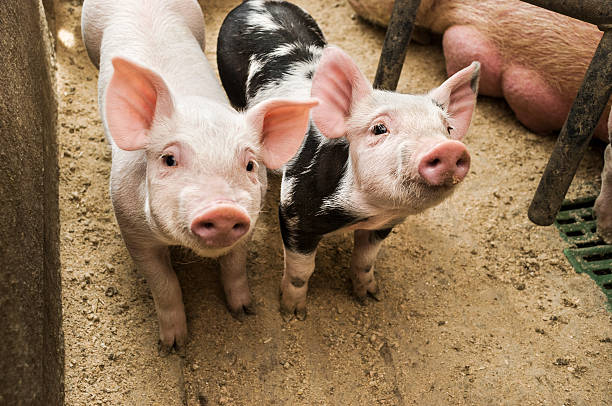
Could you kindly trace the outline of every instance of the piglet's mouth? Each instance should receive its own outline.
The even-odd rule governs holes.
[[[452,185],[455,185],[459,183],[463,180],[463,177],[458,177],[460,176],[453,175],[452,180]]]

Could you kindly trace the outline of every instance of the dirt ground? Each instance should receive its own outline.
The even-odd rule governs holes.
[[[61,223],[64,327],[66,351],[66,403],[70,405],[287,405],[452,404],[597,405],[612,404],[612,325],[603,294],[588,276],[576,274],[561,252],[565,245],[554,227],[538,227],[528,222],[526,211],[555,139],[534,135],[521,126],[503,101],[481,97],[466,142],[472,154],[472,171],[452,198],[438,207],[408,219],[386,241],[377,261],[376,269],[384,300],[361,306],[352,297],[347,269],[352,243],[350,234],[327,238],[321,244],[309,291],[309,312],[306,321],[283,322],[278,311],[278,294],[283,261],[276,214],[280,180],[271,175],[269,193],[249,254],[248,273],[258,313],[239,323],[226,310],[216,262],[177,253],[174,260],[184,293],[190,338],[185,357],[157,355],[157,320],[147,282],[136,271],[119,235],[108,193],[110,155],[97,110],[96,93],[97,72],[88,59],[80,37],[80,0],[56,0],[58,75],[60,102]],[[329,41],[342,47],[354,57],[368,78],[373,79],[385,32],[358,19],[345,1],[296,0],[315,17]],[[423,92],[441,83],[445,76],[441,45],[412,45],[409,49],[398,91]],[[595,194],[599,188],[603,146],[592,144],[571,188],[570,197]],[[206,17],[209,61],[215,66],[216,35],[223,18],[239,1],[201,1]]]

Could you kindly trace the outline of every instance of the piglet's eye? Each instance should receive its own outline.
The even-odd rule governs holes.
[[[377,124],[372,127],[372,133],[375,135],[381,135],[387,133],[388,131],[385,125],[381,123]]]
[[[162,156],[162,159],[166,166],[171,167],[177,166],[177,162],[174,156],[170,154],[167,154]]]
[[[451,130],[455,129],[451,126],[449,126],[448,125],[447,130],[450,136]]]
[[[252,172],[254,169],[254,162],[250,160],[247,164],[246,169],[248,172]]]

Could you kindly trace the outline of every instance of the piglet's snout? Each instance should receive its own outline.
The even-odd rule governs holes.
[[[211,247],[221,248],[230,246],[240,239],[240,238],[249,231],[250,225],[250,219],[247,213],[241,208],[231,204],[222,204],[207,209],[195,217],[191,224],[191,231],[196,235],[202,239],[205,244]]]
[[[422,157],[418,165],[418,172],[427,183],[433,186],[456,184],[460,182],[465,177],[469,170],[470,164],[470,156],[464,144],[458,141],[445,141],[436,145]]]

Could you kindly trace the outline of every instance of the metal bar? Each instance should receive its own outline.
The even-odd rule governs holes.
[[[529,209],[528,216],[531,221],[539,225],[548,225],[552,224],[559,210],[580,162],[590,141],[598,121],[612,93],[612,30],[607,30],[604,34],[586,73],[583,81],[559,136]]]
[[[571,17],[597,25],[603,25],[612,24],[612,5],[609,0],[522,0],[522,1]]]
[[[397,86],[406,54],[407,49],[414,26],[414,22],[417,10],[420,4],[421,0],[395,0],[391,17],[387,30],[374,82],[374,87],[379,89],[388,90],[395,90]]]

